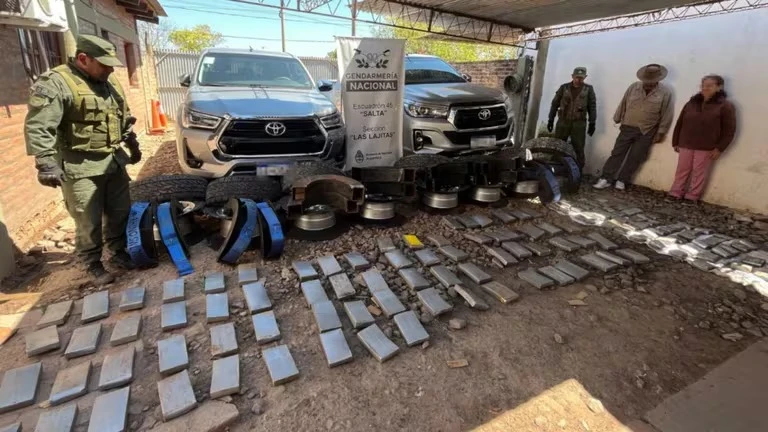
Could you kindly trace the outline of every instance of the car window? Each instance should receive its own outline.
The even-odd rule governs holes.
[[[465,82],[465,79],[452,67],[447,63],[441,59],[433,57],[416,57],[406,56],[405,61],[405,84],[453,83]]]
[[[198,84],[205,86],[253,86],[276,87],[311,88],[312,82],[305,70],[298,60],[291,58],[276,57],[259,55],[227,53],[209,53],[202,59],[198,74]]]

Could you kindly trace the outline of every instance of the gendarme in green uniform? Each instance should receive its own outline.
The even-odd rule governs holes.
[[[589,122],[589,135],[594,134],[596,118],[596,96],[593,87],[583,82],[587,75],[585,67],[576,67],[573,74],[574,81],[561,85],[553,98],[549,114],[548,128],[551,132],[557,114],[557,124],[554,130],[555,137],[567,141],[569,139],[577,154],[579,166],[583,168],[585,161],[585,145],[588,129],[587,125]],[[578,88],[573,84],[578,78],[581,84]]]
[[[129,180],[124,164],[137,162],[139,157],[131,157],[119,147],[130,127],[128,120],[130,113],[122,87],[116,79],[110,76],[113,67],[121,65],[110,42],[94,36],[80,36],[77,42],[77,55],[65,65],[58,66],[40,76],[32,87],[25,127],[27,153],[35,157],[39,183],[52,187],[61,186],[66,207],[76,224],[76,249],[95,278],[110,279],[101,263],[103,237],[113,253],[112,262],[122,267],[132,267],[130,259],[125,251],[126,241],[125,230],[130,209]],[[89,61],[88,66],[84,66],[78,61]]]

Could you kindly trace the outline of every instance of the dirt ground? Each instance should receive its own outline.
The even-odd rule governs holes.
[[[217,263],[215,253],[204,240],[191,248],[191,261],[197,272],[186,278],[189,327],[171,333],[186,333],[190,354],[190,374],[198,401],[206,400],[211,376],[211,361],[202,282],[205,272],[224,270],[240,348],[242,392],[230,398],[241,414],[231,431],[326,430],[393,430],[455,431],[472,429],[518,431],[615,431],[700,377],[768,332],[768,305],[754,291],[632,243],[607,228],[584,227],[584,232],[599,232],[618,243],[652,257],[652,264],[591,276],[583,282],[551,290],[538,290],[516,278],[517,271],[584,254],[558,252],[501,270],[491,266],[483,249],[439,223],[440,216],[409,210],[404,225],[384,228],[351,223],[347,232],[334,240],[315,242],[289,239],[282,258],[264,263],[253,250],[245,254],[240,262],[255,262],[270,294],[284,343],[288,345],[302,376],[297,380],[274,388],[259,352],[234,268]],[[445,293],[454,305],[454,311],[437,319],[423,318],[430,337],[428,347],[407,347],[390,319],[380,316],[376,321],[400,347],[400,354],[381,365],[364,348],[335,300],[355,360],[333,369],[328,368],[312,318],[290,265],[295,259],[313,259],[322,255],[361,251],[382,270],[391,286],[407,306],[419,308],[399,278],[376,252],[376,237],[386,235],[399,241],[405,233],[415,234],[425,241],[428,233],[440,233],[522,297],[515,303],[504,305],[483,294],[491,310],[477,311]],[[160,424],[156,341],[169,335],[160,331],[159,314],[163,281],[178,277],[166,256],[158,268],[124,273],[110,286],[112,313],[103,323],[104,329],[97,354],[67,361],[61,354],[79,320],[79,301],[67,324],[60,328],[62,350],[43,355],[43,377],[35,406],[0,415],[0,426],[20,419],[30,431],[44,408],[57,369],[89,360],[95,362],[88,394],[76,400],[80,409],[76,430],[86,430],[102,358],[114,349],[107,343],[113,324],[123,315],[116,310],[120,291],[136,285],[146,286],[147,291],[128,419],[131,431],[150,430]],[[96,290],[66,253],[47,254],[24,284],[6,289],[1,313],[19,312],[31,308],[16,335],[0,347],[0,369],[4,371],[30,363],[24,352],[24,338],[41,314],[39,307],[65,298],[76,299]],[[636,189],[625,194],[584,192],[580,197],[585,203],[598,198],[631,203],[652,212],[665,222],[708,223],[724,234],[749,235],[765,248],[766,234],[735,218],[732,211],[709,206],[691,207],[682,212],[652,192]],[[139,177],[176,170],[173,141],[155,141],[156,154],[140,169]],[[510,200],[509,207],[533,208],[554,224],[568,219],[544,208],[521,200]],[[465,205],[452,213],[488,214],[489,208]],[[362,298],[370,301],[355,271],[345,268]],[[447,322],[456,318],[466,320],[467,328],[451,331]],[[723,339],[721,334],[740,331],[744,338],[735,342]],[[466,368],[449,368],[448,360],[467,360]],[[584,297],[585,306],[570,306],[568,300]],[[592,398],[602,401],[603,409]]]

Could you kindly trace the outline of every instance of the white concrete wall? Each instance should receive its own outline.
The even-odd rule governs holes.
[[[598,174],[611,151],[618,131],[612,120],[612,116],[627,86],[636,80],[635,73],[640,66],[650,63],[661,63],[669,69],[669,75],[664,82],[674,89],[676,118],[685,102],[697,92],[701,77],[713,72],[726,78],[726,89],[736,107],[739,124],[736,139],[715,165],[704,201],[768,214],[768,8],[749,11],[671,23],[553,40],[550,45],[539,122],[546,122],[551,100],[558,85],[568,81],[574,66],[588,67],[588,82],[594,86],[598,97],[598,119],[596,134],[587,141],[587,172]],[[638,173],[634,182],[657,190],[668,190],[673,180],[678,156],[671,148],[671,130],[668,139],[653,148],[648,160]]]

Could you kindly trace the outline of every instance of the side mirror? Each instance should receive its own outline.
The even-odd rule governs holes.
[[[189,74],[185,74],[180,77],[180,85],[183,87],[189,87],[191,84],[191,78]]]
[[[466,74],[462,74],[462,77],[468,82],[472,82],[472,77],[470,75]]]
[[[321,92],[328,92],[333,90],[333,83],[328,81],[322,80],[318,82],[318,90]]]

